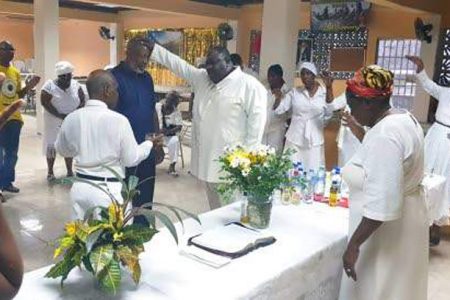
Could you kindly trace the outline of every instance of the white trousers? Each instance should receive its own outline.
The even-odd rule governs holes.
[[[167,146],[170,163],[176,163],[178,159],[179,153],[179,149],[180,145],[179,139],[177,135],[173,136],[165,137],[165,145]]]
[[[72,202],[73,210],[73,219],[83,219],[86,211],[90,208],[96,206],[102,206],[107,208],[111,204],[111,200],[107,194],[100,190],[88,184],[80,182],[75,182],[71,188],[70,197]],[[106,186],[102,187],[107,190],[120,202],[124,201],[121,195],[121,189],[122,187],[120,182],[105,182]],[[95,181],[91,181],[96,184],[100,184],[103,182]]]
[[[291,156],[292,162],[303,162],[304,170],[307,171],[311,169],[318,170],[320,166],[324,166],[325,162],[324,155],[324,146],[322,145],[315,146],[309,147],[301,147],[293,143],[286,139],[285,150],[291,149],[295,151]]]

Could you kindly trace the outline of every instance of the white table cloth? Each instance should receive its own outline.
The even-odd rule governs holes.
[[[258,249],[218,269],[206,265],[179,254],[179,249],[165,228],[146,245],[146,252],[141,255],[142,277],[139,287],[135,287],[127,274],[123,274],[123,284],[121,293],[113,297],[98,292],[91,274],[84,271],[73,270],[61,291],[58,280],[42,278],[49,266],[26,274],[21,290],[16,299],[147,299],[272,299],[337,300],[342,270],[341,258],[346,245],[348,226],[348,210],[343,208],[332,208],[324,204],[315,203],[310,205],[304,204],[297,206],[276,204],[273,208],[271,225],[267,230],[277,239],[276,243],[267,247]],[[182,244],[191,236],[213,227],[236,221],[240,215],[239,203],[230,205],[201,215],[202,227],[191,220],[185,221],[185,231]]]

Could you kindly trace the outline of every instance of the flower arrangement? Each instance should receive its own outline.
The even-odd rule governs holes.
[[[219,159],[221,166],[221,171],[225,174],[220,178],[225,182],[219,186],[219,192],[224,195],[228,192],[237,190],[246,194],[256,200],[267,201],[275,190],[290,185],[290,179],[287,172],[293,167],[289,157],[290,155],[289,151],[282,154],[277,154],[274,148],[264,145],[251,148],[247,148],[240,145],[225,148],[224,154]]]
[[[167,215],[160,211],[148,209],[155,207],[163,207],[171,211],[183,225],[180,212],[194,219],[200,223],[198,217],[182,209],[169,205],[154,202],[137,208],[131,208],[131,201],[139,192],[139,186],[138,177],[130,176],[127,183],[112,169],[105,167],[113,173],[115,177],[121,181],[122,189],[123,203],[119,202],[108,190],[103,184],[95,184],[90,181],[76,178],[70,180],[85,183],[96,187],[108,195],[111,200],[109,207],[92,207],[86,212],[84,220],[78,220],[65,224],[65,234],[57,240],[57,247],[54,252],[54,258],[61,258],[44,277],[55,278],[61,277],[61,287],[73,268],[83,266],[87,271],[91,272],[98,281],[101,289],[114,294],[119,290],[122,274],[120,264],[129,271],[134,282],[138,285],[141,275],[141,268],[139,262],[139,256],[144,250],[144,243],[149,242],[158,231],[154,223],[157,218],[169,231],[178,244],[178,238],[176,228]],[[131,224],[133,218],[140,215],[145,216],[150,223],[149,227],[135,224]]]

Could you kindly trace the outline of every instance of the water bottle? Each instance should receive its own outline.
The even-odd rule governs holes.
[[[315,182],[316,178],[314,170],[310,169],[308,173],[304,172],[305,182],[305,186],[303,195],[303,199],[304,203],[308,204],[312,204],[314,199],[314,192]]]
[[[325,188],[325,184],[326,176],[325,169],[322,165],[317,172],[316,180],[314,188],[314,200],[319,202],[323,201],[323,199]]]
[[[291,197],[291,203],[295,205],[301,204],[300,203],[301,201],[303,196],[303,192],[302,181],[304,180],[303,176],[304,175],[298,171],[300,170],[296,170],[295,173],[296,174],[293,178],[293,189]]]
[[[339,192],[339,186],[337,181],[332,181],[330,190],[329,203],[330,206],[334,207],[338,205],[340,200],[339,197],[340,197]]]
[[[338,201],[340,201],[341,193],[341,188],[342,182],[341,171],[339,167],[336,167],[332,170],[334,171],[332,174],[331,181],[336,183],[336,187],[337,191],[339,198],[338,196]]]

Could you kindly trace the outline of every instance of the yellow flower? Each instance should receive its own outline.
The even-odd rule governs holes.
[[[118,232],[114,233],[113,238],[114,241],[117,242],[115,241],[120,241],[122,239],[123,235],[122,231],[121,233],[116,233]]]
[[[74,236],[76,234],[77,228],[77,224],[74,222],[70,222],[65,225],[65,229],[66,233],[70,236]]]
[[[60,255],[62,251],[61,247],[59,247],[55,249],[53,258],[55,259],[56,258]]]

